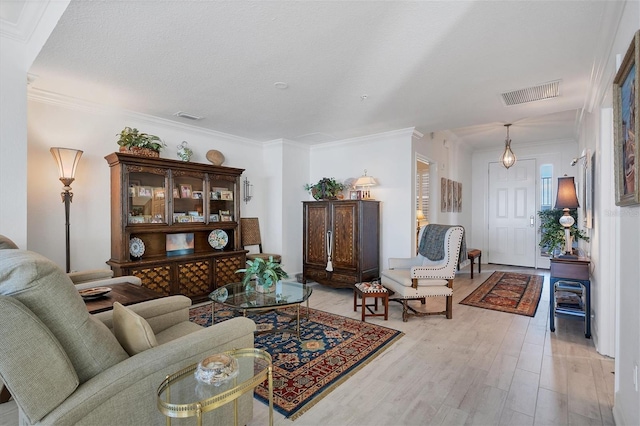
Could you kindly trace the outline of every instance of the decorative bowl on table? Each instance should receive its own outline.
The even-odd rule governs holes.
[[[230,379],[236,376],[239,372],[237,360],[235,358],[225,354],[215,354],[206,358],[199,363],[194,373],[195,377],[199,382],[207,384],[212,384],[217,386]]]

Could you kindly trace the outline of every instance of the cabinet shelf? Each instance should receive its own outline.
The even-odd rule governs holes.
[[[243,169],[157,158],[142,157],[123,153],[113,153],[105,157],[110,166],[111,178],[111,258],[107,263],[112,267],[115,275],[135,275],[142,279],[142,285],[164,294],[184,294],[196,301],[205,300],[210,292],[222,285],[240,280],[234,271],[245,266],[246,250],[241,249],[241,231],[238,220],[240,216],[240,179]],[[223,250],[213,248],[208,242],[209,234],[216,229],[222,229],[228,234],[228,242]],[[129,249],[131,238],[139,238],[143,242],[145,250],[139,259],[132,258]]]

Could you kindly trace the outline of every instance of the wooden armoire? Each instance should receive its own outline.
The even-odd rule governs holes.
[[[349,288],[358,282],[369,281],[379,277],[379,228],[380,222],[379,201],[369,200],[336,200],[334,201],[315,201],[303,202],[303,281],[311,280],[327,286],[338,288]]]

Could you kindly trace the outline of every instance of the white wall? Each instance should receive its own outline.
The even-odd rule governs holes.
[[[27,248],[27,219],[25,213],[27,209],[27,188],[26,184],[27,168],[27,139],[26,124],[27,118],[25,49],[24,44],[14,40],[3,37],[0,40],[1,45],[0,54],[0,86],[1,90],[0,103],[0,132],[0,233],[10,238],[21,248]]]
[[[606,205],[599,205],[598,211],[607,217],[594,217],[595,220],[602,219],[606,226],[605,230],[613,230],[606,241],[602,237],[601,255],[605,256],[612,252],[617,254],[617,258],[611,260],[616,263],[613,268],[618,273],[600,278],[602,287],[611,285],[611,281],[615,281],[617,303],[615,351],[616,360],[614,418],[617,424],[640,425],[640,395],[638,388],[640,357],[640,296],[639,280],[640,274],[640,205],[618,208],[611,202]],[[616,56],[625,54],[633,38],[634,33],[640,28],[640,2],[625,2],[624,10],[617,26],[616,37],[609,56],[606,70],[599,89],[606,94],[597,106],[603,111],[603,134],[612,121],[608,121],[609,111],[612,105],[611,85],[616,66]],[[595,141],[596,150],[603,161],[607,160],[606,169],[612,170],[613,149],[610,136],[613,131],[609,130]],[[613,174],[609,172],[609,176],[600,176],[600,182],[604,183],[601,194],[603,200],[611,200],[609,179]],[[593,146],[593,140],[585,139],[584,146]],[[596,168],[599,162],[596,158]],[[596,116],[599,111],[595,109]]]
[[[465,229],[465,240],[468,248],[475,247],[471,232],[473,212],[472,199],[472,163],[471,150],[454,135],[449,131],[431,133],[420,138],[414,137],[414,150],[417,155],[429,160],[431,166],[430,171],[430,180],[431,184],[430,191],[431,208],[429,222],[433,223],[453,225],[462,225]],[[441,212],[440,207],[440,178],[446,178],[462,183],[462,212]],[[413,174],[415,174],[415,162]]]
[[[324,177],[332,177],[339,181],[360,177],[367,169],[367,175],[375,178],[378,185],[371,188],[371,197],[380,202],[380,216],[381,220],[380,235],[380,269],[386,268],[388,257],[408,257],[415,254],[412,250],[413,244],[415,204],[412,200],[414,175],[412,173],[412,146],[411,139],[414,129],[405,129],[315,146],[311,150],[308,183],[314,183]],[[306,200],[313,200],[309,194]]]
[[[262,216],[264,203],[269,203],[268,196],[261,183],[265,181],[261,144],[252,141],[139,114],[102,108],[96,105],[80,104],[61,98],[53,98],[36,92],[29,95],[28,135],[27,218],[29,249],[41,253],[63,267],[65,263],[65,244],[64,209],[60,196],[62,185],[58,179],[55,163],[49,151],[50,147],[55,146],[82,149],[84,153],[77,168],[76,179],[71,186],[74,195],[70,215],[71,270],[103,268],[110,255],[110,170],[104,157],[118,149],[116,134],[126,126],[135,127],[144,132],[160,136],[168,145],[161,153],[161,157],[177,159],[177,145],[185,139],[194,152],[192,161],[206,163],[206,152],[211,149],[217,149],[225,155],[225,166],[243,168],[254,184],[254,199],[249,204],[241,203],[242,216]]]

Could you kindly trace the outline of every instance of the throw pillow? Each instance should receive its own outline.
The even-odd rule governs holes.
[[[155,335],[151,327],[146,320],[128,308],[115,301],[113,308],[113,328],[115,336],[127,353],[131,356],[149,349],[158,345]]]

